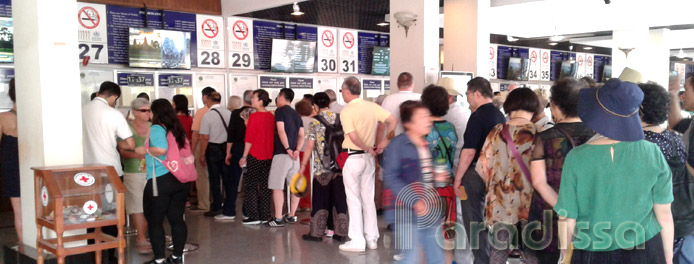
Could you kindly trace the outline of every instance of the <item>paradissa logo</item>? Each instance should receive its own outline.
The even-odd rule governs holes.
[[[542,250],[550,246],[554,238],[552,231],[555,224],[554,214],[552,210],[544,210],[543,215],[543,221],[525,222],[519,225],[500,223],[488,226],[483,222],[472,222],[467,230],[461,223],[442,222],[445,205],[434,188],[425,186],[421,184],[411,184],[401,190],[396,199],[395,217],[396,225],[395,248],[400,249],[412,249],[414,244],[412,233],[416,229],[420,230],[425,229],[433,230],[432,226],[437,225],[435,237],[438,245],[444,250],[465,249],[478,249],[485,245],[480,245],[480,237],[487,235],[490,246],[500,250],[519,248],[519,238],[522,238],[523,246],[533,250]],[[615,226],[612,222],[602,221],[597,223],[581,222],[576,223],[573,241],[574,248],[581,249],[605,250],[611,248],[614,244],[623,249],[645,249],[646,229],[637,222],[626,221]],[[425,214],[420,216],[414,216],[413,207],[416,201],[423,201],[426,206]],[[564,221],[559,221],[559,232],[566,230]],[[448,239],[443,234],[452,230],[456,233]],[[397,226],[414,226],[415,228],[402,229]],[[560,211],[558,215],[566,215],[564,211]],[[558,249],[567,249],[560,245]]]

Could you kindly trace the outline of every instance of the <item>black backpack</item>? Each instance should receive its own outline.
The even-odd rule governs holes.
[[[338,113],[334,124],[330,124],[325,118],[320,115],[316,115],[314,118],[322,124],[325,128],[323,147],[323,152],[320,158],[323,166],[326,170],[334,172],[342,172],[342,167],[338,160],[342,153],[344,153],[342,146],[344,139],[344,133]]]

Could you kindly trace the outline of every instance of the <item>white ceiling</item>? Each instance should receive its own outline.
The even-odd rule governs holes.
[[[690,24],[694,24],[694,1],[690,0],[611,0],[611,4],[606,5],[603,0],[545,0],[498,6],[490,8],[490,14],[487,18],[491,26],[491,32],[497,34],[510,35],[523,38],[530,38],[548,36],[556,34],[563,35],[624,29]]]

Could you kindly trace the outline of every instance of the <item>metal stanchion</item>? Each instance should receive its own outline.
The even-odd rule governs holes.
[[[136,231],[138,230],[131,225],[130,217],[129,215],[126,215],[126,225],[123,231],[124,234],[128,236],[136,235],[138,231]]]

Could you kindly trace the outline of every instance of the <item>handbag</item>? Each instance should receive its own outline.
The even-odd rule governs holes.
[[[158,161],[167,168],[167,170],[175,176],[179,182],[184,183],[195,181],[197,178],[197,172],[194,165],[195,159],[188,140],[185,139],[184,147],[179,149],[175,138],[170,130],[167,134],[167,147],[166,157],[163,161],[149,152],[149,133],[144,145],[146,151],[154,160]],[[152,173],[153,185],[153,196],[158,196],[158,191],[156,181],[156,170],[155,172],[156,162],[152,161],[153,169]]]

